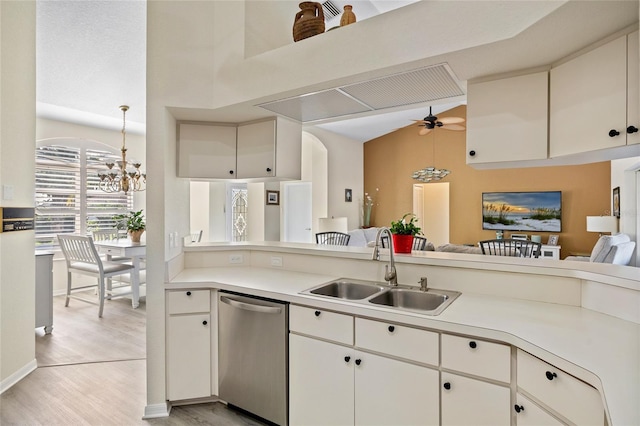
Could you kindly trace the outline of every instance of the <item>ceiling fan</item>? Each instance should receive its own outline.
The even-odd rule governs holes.
[[[419,127],[424,127],[419,131],[419,135],[425,135],[437,127],[449,130],[457,131],[461,131],[466,129],[464,125],[459,123],[464,123],[465,119],[460,117],[444,117],[440,119],[432,114],[432,109],[430,106],[429,115],[421,120],[412,120],[417,122]]]

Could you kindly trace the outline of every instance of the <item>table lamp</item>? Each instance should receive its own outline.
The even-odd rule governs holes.
[[[586,216],[587,226],[587,232],[599,232],[601,236],[603,233],[616,233],[618,230],[618,219],[614,216]]]

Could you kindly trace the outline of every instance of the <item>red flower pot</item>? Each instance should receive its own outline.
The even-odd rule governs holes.
[[[395,253],[411,253],[413,242],[413,235],[406,235],[392,234],[393,244]]]

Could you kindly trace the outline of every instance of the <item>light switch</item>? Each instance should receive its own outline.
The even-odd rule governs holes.
[[[3,200],[13,200],[14,196],[14,186],[12,185],[3,185]]]

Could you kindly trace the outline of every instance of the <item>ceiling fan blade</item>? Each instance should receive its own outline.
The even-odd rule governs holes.
[[[432,129],[426,128],[426,127],[422,129],[421,129],[418,134],[421,136],[426,135],[430,132],[431,132]]]
[[[462,131],[466,129],[466,127],[462,125],[458,124],[446,124],[442,126],[443,129],[455,131]]]
[[[419,123],[423,123],[427,122],[423,119],[417,120],[413,119],[415,120],[411,120],[411,121]]]
[[[458,117],[443,117],[438,119],[438,121],[442,122],[444,124],[453,124],[462,123],[466,120],[464,118]]]

